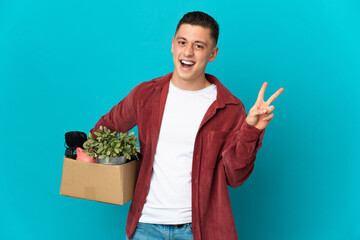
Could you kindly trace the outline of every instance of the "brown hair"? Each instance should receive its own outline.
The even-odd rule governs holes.
[[[177,26],[175,35],[182,24],[188,24],[200,26],[205,28],[209,28],[211,32],[211,38],[215,41],[215,45],[217,44],[219,35],[219,26],[215,19],[209,15],[203,12],[197,11],[193,11],[195,12],[189,12],[185,14],[179,22]]]

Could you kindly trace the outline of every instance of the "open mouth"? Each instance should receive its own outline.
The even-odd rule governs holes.
[[[188,69],[192,68],[192,66],[196,63],[192,61],[180,60],[180,62],[181,64],[184,69]]]

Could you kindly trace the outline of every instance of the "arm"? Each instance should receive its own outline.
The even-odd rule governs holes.
[[[224,150],[221,156],[224,160],[225,173],[226,175],[228,185],[235,187],[240,186],[250,175],[253,169],[257,151],[260,149],[265,129],[274,116],[271,112],[274,110],[274,106],[269,105],[285,90],[281,88],[272,95],[266,102],[263,100],[266,87],[268,82],[264,82],[254,106],[250,110],[247,117],[245,111],[242,107],[242,112],[239,123],[239,127],[234,129],[239,129],[230,134],[223,148]]]
[[[248,124],[245,120],[246,114],[243,108],[243,114],[242,120],[239,121],[239,125],[228,137],[223,147],[223,150],[221,156],[223,158],[224,162],[225,173],[228,185],[232,187],[238,187],[249,177],[253,170],[257,152],[261,147],[264,133],[265,129],[261,130],[254,127]]]
[[[101,117],[99,121],[96,124],[94,128],[90,131],[93,136],[96,137],[93,133],[101,126],[105,126],[113,131],[122,132],[127,132],[136,125],[136,99],[138,90],[140,85],[136,86],[126,97],[112,108],[108,113]]]

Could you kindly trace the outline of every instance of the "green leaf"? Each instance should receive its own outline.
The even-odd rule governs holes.
[[[91,134],[96,134],[97,138],[92,140],[89,133],[89,138],[84,145],[85,150],[87,147],[87,151],[92,153],[92,155],[101,155],[100,157],[104,158],[112,156],[117,156],[122,155],[126,158],[130,160],[132,155],[137,156],[137,151],[139,150],[137,137],[136,137],[134,132],[125,132],[125,133],[113,131],[108,128],[104,126],[100,126],[97,132]]]
[[[106,162],[109,162],[109,158],[110,159],[107,155],[106,160]]]
[[[100,153],[104,150],[102,147],[101,147],[95,152]]]

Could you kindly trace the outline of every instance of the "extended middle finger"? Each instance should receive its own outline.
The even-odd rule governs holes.
[[[280,94],[284,91],[284,90],[285,89],[281,88],[275,92],[266,102],[269,106]]]

